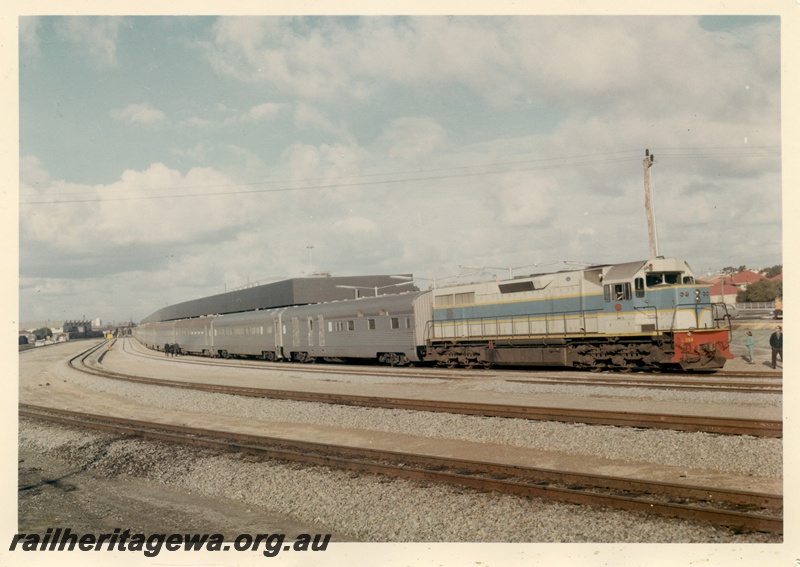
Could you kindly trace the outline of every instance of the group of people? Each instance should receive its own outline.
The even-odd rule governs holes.
[[[165,343],[164,347],[164,351],[167,356],[176,356],[180,354],[180,346],[176,343]]]
[[[775,332],[770,335],[769,343],[772,351],[771,362],[771,368],[776,369],[778,356],[783,363],[782,348],[782,341],[783,339],[781,326],[777,326]],[[751,364],[755,364],[754,346],[754,340],[752,335],[752,331],[747,331],[747,334],[745,343],[748,350],[749,358],[748,362]]]

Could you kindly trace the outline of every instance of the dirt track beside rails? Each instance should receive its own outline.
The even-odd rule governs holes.
[[[109,476],[108,463],[92,462],[90,458],[74,456],[61,458],[43,454],[23,441],[20,447],[19,461],[18,524],[20,532],[42,534],[50,527],[67,526],[74,532],[112,533],[115,528],[130,529],[132,533],[168,533],[185,531],[189,533],[221,533],[231,538],[242,533],[307,533],[308,528],[320,533],[322,526],[305,526],[269,509],[227,498],[215,498],[129,474]],[[96,464],[101,470],[90,470]],[[24,424],[23,428],[28,429],[31,424]]]

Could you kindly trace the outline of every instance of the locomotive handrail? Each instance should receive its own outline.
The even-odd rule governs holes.
[[[716,302],[710,304],[712,312],[712,320],[715,326],[714,328],[723,328],[723,325],[720,325],[718,320],[715,315],[716,306],[722,306],[723,309],[725,309],[726,315],[720,320],[727,320],[727,327],[729,338],[732,336],[732,326],[731,317],[727,311],[727,305],[723,302]]]
[[[586,316],[599,313],[604,309],[585,309],[550,313],[532,313],[520,315],[463,318],[427,321],[425,328],[425,340],[474,338],[490,336],[501,338],[510,338],[535,335],[550,336],[565,336],[569,334],[598,334],[600,331],[587,331]],[[655,333],[660,333],[660,317],[664,311],[669,311],[671,316],[668,327],[670,332],[676,331],[676,318],[679,310],[690,308],[695,312],[695,321],[699,322],[701,309],[712,309],[712,328],[723,328],[713,316],[713,304],[707,303],[686,302],[675,304],[672,309],[667,310],[652,306],[634,306],[634,311],[653,311],[647,315],[655,321]],[[569,331],[567,322],[569,317],[577,315],[581,320],[580,330]],[[535,321],[544,324],[544,332],[534,332],[531,325]],[[453,336],[449,336],[442,330],[446,326],[453,328]],[[502,326],[510,328],[510,332],[502,332]],[[495,332],[488,332],[487,328],[495,328]],[[524,327],[518,331],[520,323]]]

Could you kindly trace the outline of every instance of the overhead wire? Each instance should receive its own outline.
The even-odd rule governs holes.
[[[526,160],[408,171],[375,173],[335,178],[321,184],[309,184],[326,178],[317,178],[301,180],[267,180],[222,184],[158,187],[151,190],[163,191],[176,190],[193,192],[150,195],[118,196],[99,196],[83,199],[68,199],[21,201],[20,205],[70,204],[83,203],[228,196],[248,194],[304,191],[426,181],[494,175],[540,170],[635,161],[642,159],[640,150],[625,150],[572,156],[563,156]],[[772,150],[765,153],[757,153],[736,151],[727,153],[714,153],[707,150],[740,150],[745,148],[724,147],[714,148],[654,148],[652,153],[673,159],[701,159],[735,157],[771,157],[780,155],[779,147],[773,146],[747,147],[747,149]],[[282,187],[245,189],[210,192],[196,192],[191,190],[245,187],[286,184]],[[88,194],[86,192],[61,193],[55,196]],[[668,153],[675,150],[692,153]],[[631,154],[618,157],[611,157],[618,154]],[[693,150],[706,150],[704,154]],[[437,173],[441,175],[422,175]]]

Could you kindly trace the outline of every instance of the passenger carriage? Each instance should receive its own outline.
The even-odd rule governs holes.
[[[417,335],[413,305],[417,293],[405,293],[294,307],[287,309],[282,315],[283,338],[282,342],[283,356],[290,360],[309,362],[317,359],[336,360],[371,359],[390,365],[403,365],[419,361],[416,345],[422,340]]]

